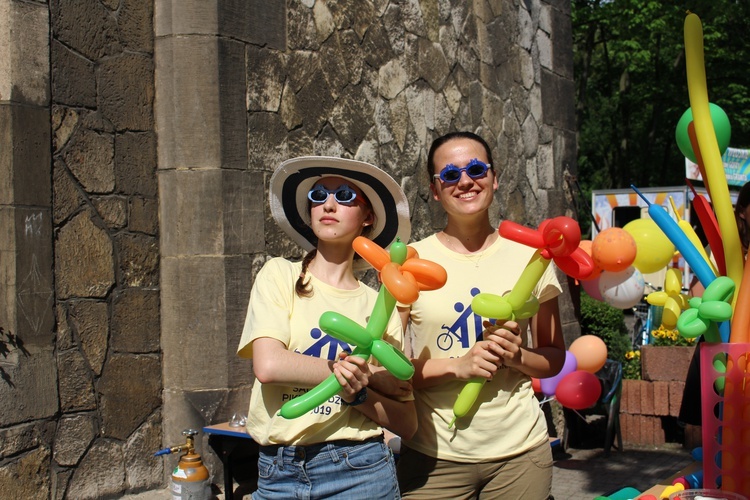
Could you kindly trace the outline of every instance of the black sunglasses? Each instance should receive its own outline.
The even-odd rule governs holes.
[[[357,198],[357,193],[353,188],[345,184],[333,190],[330,190],[320,185],[316,185],[309,191],[307,196],[310,201],[314,203],[325,203],[329,195],[333,194],[336,202],[340,204],[352,204]]]
[[[469,177],[473,179],[478,179],[484,177],[491,166],[475,158],[470,161],[466,166],[467,167],[460,168],[452,164],[449,164],[444,167],[439,174],[433,175],[433,179],[440,179],[443,183],[450,184],[458,182],[461,177],[462,172],[466,172]]]

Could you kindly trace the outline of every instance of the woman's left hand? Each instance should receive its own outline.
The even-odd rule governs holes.
[[[386,396],[394,398],[401,398],[409,396],[412,392],[412,386],[410,381],[400,380],[383,367],[370,365],[371,376],[369,378],[369,387]]]
[[[519,367],[522,363],[522,341],[520,325],[516,322],[512,321],[508,321],[501,323],[492,324],[488,321],[484,321],[483,325],[486,329],[483,333],[484,339],[492,342],[496,345],[492,350],[500,359],[499,366],[504,365],[510,367]]]
[[[351,356],[343,352],[341,358],[333,364],[333,371],[339,383],[342,387],[341,393],[342,399],[349,403],[353,401],[357,393],[362,389],[368,386],[370,377],[372,374],[367,361],[357,356]]]

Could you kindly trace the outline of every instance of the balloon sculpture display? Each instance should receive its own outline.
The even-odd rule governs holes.
[[[705,289],[701,297],[690,298],[687,310],[678,271],[669,269],[663,291],[648,295],[648,303],[664,306],[663,324],[668,327],[675,325],[682,336],[688,338],[705,337],[706,343],[701,345],[702,421],[704,454],[704,485],[750,495],[750,481],[747,477],[747,466],[739,465],[750,444],[750,434],[742,432],[748,421],[736,417],[750,415],[750,402],[746,390],[750,366],[747,360],[750,356],[750,266],[746,263],[730,196],[722,156],[730,142],[731,134],[729,119],[721,108],[708,100],[703,48],[703,31],[700,19],[690,12],[685,18],[684,29],[686,70],[690,105],[678,122],[675,133],[677,144],[683,155],[698,165],[713,206],[690,185],[694,195],[693,206],[711,248],[715,264],[709,259],[691,226],[677,215],[677,222],[660,206],[650,203],[636,187],[631,187],[647,203],[649,216],[685,259]]]
[[[365,328],[340,313],[329,311],[322,314],[319,323],[321,330],[334,337],[355,346],[352,355],[368,360],[372,356],[397,378],[403,380],[411,379],[415,368],[403,353],[382,338],[397,301],[410,304],[417,300],[420,291],[438,289],[445,284],[447,277],[445,269],[434,262],[418,258],[416,251],[398,240],[391,245],[390,253],[367,238],[357,237],[353,243],[354,250],[380,273],[382,284],[372,313]],[[322,404],[342,389],[335,375],[331,374],[328,378],[305,394],[284,404],[279,413],[283,418],[292,419],[305,414]]]
[[[593,272],[594,266],[590,256],[580,247],[580,230],[577,222],[571,218],[562,216],[542,221],[537,231],[510,221],[503,221],[497,230],[502,237],[537,249],[509,294],[504,296],[487,293],[478,293],[472,301],[472,310],[480,316],[501,321],[527,319],[537,313],[539,307],[538,300],[531,294],[552,260],[564,273],[577,278],[587,277]],[[476,378],[467,382],[457,398],[453,408],[454,417],[448,427],[452,427],[456,420],[464,416],[470,411],[486,381],[484,378]]]
[[[649,294],[647,300],[651,305],[663,306],[662,323],[666,328],[677,328],[682,336],[687,338],[706,337],[700,349],[703,392],[703,443],[709,454],[703,465],[707,484],[750,496],[750,481],[743,457],[750,446],[750,433],[743,432],[748,420],[737,417],[750,415],[750,400],[747,396],[750,352],[750,267],[745,260],[721,156],[730,143],[731,131],[728,116],[718,105],[709,103],[703,54],[703,33],[700,19],[694,14],[687,14],[684,25],[686,70],[690,105],[677,124],[675,135],[678,146],[683,155],[697,164],[711,200],[693,191],[692,205],[711,249],[713,260],[709,258],[692,226],[681,218],[672,200],[672,216],[662,206],[651,202],[633,185],[632,189],[646,202],[649,218],[632,221],[623,228],[635,240],[636,252],[632,259],[632,245],[626,238],[599,233],[588,245],[580,247],[590,253],[598,269],[581,285],[592,297],[623,309],[637,303],[644,284],[640,273],[654,273],[669,266],[676,248],[705,289],[704,295],[688,300],[683,293],[679,270],[667,269],[663,290]],[[534,382],[535,388],[572,408],[578,404],[566,391],[565,379],[577,372],[572,356],[566,356],[563,371],[555,377]]]

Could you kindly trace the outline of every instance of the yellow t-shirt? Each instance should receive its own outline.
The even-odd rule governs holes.
[[[496,460],[522,453],[547,440],[548,432],[545,419],[533,392],[530,377],[512,368],[502,368],[483,388],[472,410],[448,429],[453,416],[453,406],[465,382],[456,380],[430,388],[414,390],[419,425],[416,435],[404,443],[409,447],[429,456],[459,462],[476,462]],[[499,237],[494,244],[480,254],[464,255],[448,249],[433,235],[412,245],[422,258],[437,262],[446,269],[448,277],[446,285],[438,290],[423,292],[410,310],[412,356],[421,359],[434,359],[463,356],[483,333],[482,318],[471,311],[471,300],[477,293],[486,292],[502,295],[514,286],[535,251],[531,248]],[[550,264],[533,293],[542,302],[552,299],[562,292],[554,270],[554,265]],[[527,331],[527,320],[521,323],[523,333]],[[523,335],[525,346],[528,335]]]
[[[294,291],[294,285],[301,272],[301,262],[292,263],[282,258],[274,258],[265,264],[257,276],[251,292],[246,320],[237,353],[242,357],[252,358],[252,342],[256,339],[266,337],[279,340],[291,351],[335,361],[342,350],[352,351],[354,347],[322,332],[317,325],[321,314],[327,311],[334,311],[345,315],[362,326],[366,325],[378,293],[361,282],[356,290],[337,289],[317,279],[308,272],[313,291],[312,297],[300,298]],[[292,398],[304,394],[309,388],[261,384],[256,378],[252,391],[247,423],[247,431],[260,445],[306,445],[343,439],[360,441],[383,433],[380,426],[357,410],[342,405],[338,394],[307,414],[295,419],[286,419],[278,415],[281,406]],[[382,338],[401,350],[403,346],[403,334],[398,315],[394,313]]]

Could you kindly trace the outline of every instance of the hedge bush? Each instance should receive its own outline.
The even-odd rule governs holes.
[[[625,355],[630,349],[630,341],[624,318],[624,312],[605,303],[594,299],[582,291],[581,296],[581,313],[580,324],[583,335],[594,335],[602,339],[608,348],[608,358],[626,363]]]

